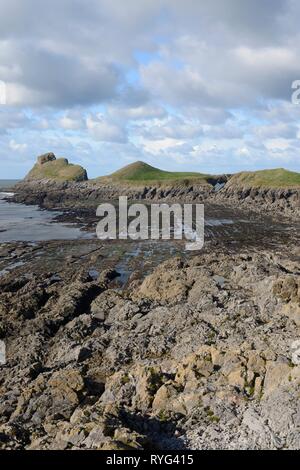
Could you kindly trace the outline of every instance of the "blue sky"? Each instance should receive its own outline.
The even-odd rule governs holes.
[[[291,103],[292,82],[300,78],[299,28],[300,4],[297,0],[212,0],[205,2],[190,0],[125,0],[100,0],[22,0],[0,0],[0,80],[5,86],[5,104],[0,104],[0,178],[21,178],[28,172],[39,154],[51,151],[87,168],[90,177],[106,174],[137,160],[142,160],[160,168],[181,171],[188,170],[217,173],[280,167],[300,171],[300,107]]]

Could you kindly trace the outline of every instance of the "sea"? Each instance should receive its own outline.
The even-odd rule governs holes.
[[[0,192],[2,189],[13,188],[13,186],[17,184],[20,180],[4,179],[0,179]]]
[[[28,206],[8,201],[13,195],[12,189],[16,181],[8,180],[0,180],[0,243],[3,243],[16,241],[33,242],[55,240],[72,240],[84,238],[91,238],[91,234],[83,231],[74,224],[66,224],[55,221],[56,217],[62,214],[57,211],[49,211],[40,209],[38,206]]]

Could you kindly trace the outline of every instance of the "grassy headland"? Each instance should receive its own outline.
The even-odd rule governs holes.
[[[70,164],[67,159],[63,158],[59,158],[54,160],[45,162],[46,163],[41,164],[37,162],[27,176],[25,180],[45,180],[49,179],[59,181],[83,181],[87,179],[86,170],[82,167],[78,165]]]
[[[283,168],[248,172],[241,172],[236,174],[219,176],[193,172],[174,172],[162,170],[140,161],[138,161],[124,167],[110,175],[99,177],[91,180],[92,185],[100,185],[111,184],[115,185],[144,186],[149,185],[162,187],[163,186],[186,186],[190,185],[213,186],[218,182],[222,182],[226,183],[226,187],[232,190],[244,188],[283,189],[300,189],[300,173],[289,171]],[[83,181],[87,180],[87,174],[85,169],[78,165],[70,164],[67,159],[63,158],[56,159],[54,153],[49,153],[40,156],[32,169],[27,176],[26,180]]]
[[[300,188],[300,173],[289,171],[282,168],[277,169],[265,170],[250,172],[243,172],[233,175],[230,179],[228,186],[233,189],[234,187],[239,188],[256,188],[279,189],[296,189]]]

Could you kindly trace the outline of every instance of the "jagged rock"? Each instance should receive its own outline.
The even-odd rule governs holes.
[[[180,270],[182,266],[182,260],[174,260],[165,262],[152,274],[146,278],[138,290],[135,298],[145,298],[160,302],[174,302],[182,300],[186,297],[189,288],[193,282],[187,279],[184,271]]]
[[[144,449],[147,444],[147,439],[142,435],[138,433],[132,431],[126,428],[120,428],[116,429],[114,434],[114,438],[113,438],[116,442],[121,443],[129,449],[142,450]]]
[[[273,290],[274,294],[281,298],[284,302],[288,303],[291,302],[300,304],[300,286],[299,279],[295,276],[290,275],[283,278],[277,279],[273,286]]]
[[[169,261],[158,268],[138,286],[130,285],[124,291],[114,287],[109,278],[100,280],[90,276],[91,258],[75,256],[60,269],[17,279],[10,275],[0,281],[0,320],[3,325],[2,334],[7,346],[8,363],[1,368],[0,447],[7,449],[168,449],[191,448],[262,449],[299,448],[299,396],[300,367],[294,357],[292,343],[299,338],[299,328],[285,308],[296,308],[298,300],[298,265],[263,251],[242,253],[206,252],[183,261],[178,258]],[[106,272],[99,263],[99,272]]]
[[[47,153],[42,155],[37,158],[37,161],[39,165],[43,165],[45,163],[56,160],[54,153],[50,152],[52,153]]]
[[[291,371],[291,367],[290,367],[289,363],[281,362],[276,361],[276,362],[271,361],[266,363],[266,374],[265,378],[263,391],[264,393],[264,397],[268,396],[284,383],[288,382]]]

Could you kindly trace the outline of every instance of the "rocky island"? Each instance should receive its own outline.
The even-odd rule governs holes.
[[[71,181],[76,182],[85,181],[88,179],[86,170],[78,165],[70,164],[66,158],[61,158],[57,159],[55,155],[51,152],[46,154],[42,155],[37,158],[37,162],[25,178],[24,182],[37,181],[46,181],[50,180],[59,181]]]
[[[185,253],[181,242],[168,245],[159,243],[88,240],[4,243],[0,247],[0,326],[0,339],[6,343],[7,361],[1,366],[0,445],[1,449],[78,449],[119,450],[144,449],[159,450],[182,449],[300,449],[300,418],[299,395],[300,373],[300,287],[299,214],[300,175],[284,170],[226,175],[163,172],[140,161],[110,176],[87,181],[86,171],[48,154],[41,157],[26,179],[15,188],[14,201],[50,209],[60,208],[67,220],[83,223],[94,214],[98,202],[117,199],[121,192],[133,200],[189,201],[204,202],[210,224],[204,249],[198,253]],[[5,271],[7,264],[15,268]]]

